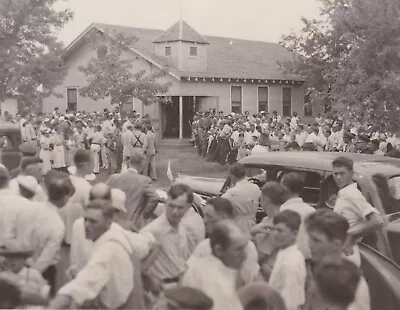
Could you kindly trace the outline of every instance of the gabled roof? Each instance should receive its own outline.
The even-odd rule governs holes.
[[[206,38],[201,35],[184,21],[178,21],[166,31],[153,41],[153,43],[174,42],[179,41],[204,44],[209,44]]]
[[[290,74],[285,74],[279,63],[292,59],[293,55],[292,53],[278,44],[265,42],[210,36],[206,36],[205,39],[209,44],[207,46],[207,70],[204,72],[190,72],[180,71],[169,58],[159,57],[155,54],[154,42],[158,40],[165,32],[161,30],[140,28],[136,28],[97,23],[91,25],[88,29],[69,45],[66,50],[66,54],[70,53],[78,46],[85,36],[85,33],[94,28],[109,34],[118,33],[136,37],[137,41],[133,45],[131,50],[156,66],[166,68],[170,74],[178,79],[185,77],[218,78],[247,79],[260,79],[304,81],[302,77]]]

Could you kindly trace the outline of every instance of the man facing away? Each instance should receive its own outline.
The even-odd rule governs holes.
[[[144,143],[143,148],[144,154],[146,155],[146,159],[144,165],[144,169],[143,174],[150,177],[153,181],[157,181],[156,173],[155,156],[157,152],[156,149],[156,136],[152,130],[152,128],[151,124],[147,124],[146,127],[146,134]]]
[[[308,217],[305,224],[307,232],[310,237],[310,241],[311,259],[308,263],[308,271],[309,275],[306,287],[307,293],[307,298],[306,309],[318,309],[314,307],[320,303],[319,295],[314,280],[314,267],[326,257],[337,260],[339,262],[343,259],[349,259],[344,254],[349,226],[349,224],[346,218],[333,211],[327,209],[323,209],[315,212]],[[354,300],[347,308],[347,310],[370,310],[370,296],[368,286],[364,277],[361,277],[356,290]]]
[[[137,152],[131,154],[128,164],[128,170],[119,174],[112,175],[106,183],[111,187],[120,189],[125,192],[126,196],[125,206],[127,210],[126,219],[132,221],[135,226],[139,229],[143,228],[148,223],[154,218],[154,213],[159,201],[159,197],[155,190],[151,184],[151,179],[145,176],[138,174],[141,168],[145,159],[144,155]]]
[[[237,215],[235,220],[244,233],[250,235],[251,227],[256,223],[256,214],[258,209],[261,192],[258,186],[246,180],[246,168],[241,164],[236,164],[231,167],[229,172],[231,183],[234,185],[226,191],[221,197],[228,199],[232,204]]]

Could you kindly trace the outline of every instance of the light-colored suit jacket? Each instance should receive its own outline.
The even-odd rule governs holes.
[[[126,196],[125,206],[128,212],[124,215],[124,219],[132,221],[135,226],[140,229],[153,219],[154,213],[160,199],[155,189],[151,184],[151,178],[139,174],[134,170],[130,169],[128,171],[110,176],[110,177],[107,183],[111,188],[117,188],[125,192]]]
[[[150,156],[156,154],[156,136],[153,132],[149,131],[148,131],[146,135],[146,137],[143,149],[144,149],[146,155]]]
[[[121,134],[121,139],[123,147],[123,156],[125,157],[131,157],[134,151],[133,145],[135,141],[135,139],[131,130],[129,130]]]

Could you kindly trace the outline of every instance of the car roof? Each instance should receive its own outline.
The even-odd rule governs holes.
[[[16,124],[11,122],[0,121],[0,131],[19,131],[20,129],[19,125]]]
[[[400,159],[391,158],[379,155],[372,155],[353,153],[321,152],[270,152],[267,154],[250,156],[243,159],[239,162],[245,165],[275,165],[296,168],[306,168],[315,170],[328,171],[332,171],[332,161],[339,156],[344,156],[353,160],[355,172],[367,175],[372,175],[376,173],[381,173],[388,177],[400,175]]]

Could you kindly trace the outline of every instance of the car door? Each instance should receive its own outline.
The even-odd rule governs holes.
[[[20,133],[17,131],[10,131],[6,131],[0,132],[0,162],[10,170],[14,169],[14,168],[18,167],[20,160],[20,154],[18,148],[21,142]]]

